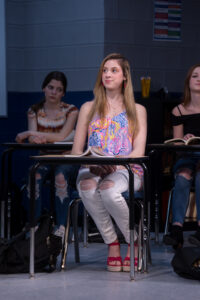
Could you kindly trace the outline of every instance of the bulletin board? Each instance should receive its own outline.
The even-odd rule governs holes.
[[[177,41],[175,42],[181,41],[181,26],[182,4],[182,0],[154,0],[154,18],[153,39],[155,41]]]

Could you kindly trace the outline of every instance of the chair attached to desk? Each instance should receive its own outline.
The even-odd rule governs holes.
[[[136,192],[134,196],[135,196],[136,204],[139,210],[138,243],[138,260],[139,262],[138,267],[138,271],[142,271],[147,272],[147,262],[151,263],[150,240],[150,206],[148,202],[147,216],[145,213],[144,206],[144,201],[143,192]],[[78,197],[76,197],[70,202],[69,206],[67,220],[67,224],[66,228],[64,244],[62,253],[61,264],[61,269],[65,269],[66,263],[67,253],[69,241],[69,235],[71,219],[72,219],[74,238],[75,254],[76,262],[80,262],[79,253],[79,248],[78,225],[78,206],[82,200]],[[83,246],[86,247],[88,246],[88,213],[84,208],[83,217]],[[124,197],[128,200],[128,193],[125,193]]]
[[[190,193],[188,201],[188,206],[186,212],[184,223],[190,222],[194,222],[197,221],[196,215],[197,216],[195,200],[195,192],[194,187],[192,187]],[[171,210],[172,200],[174,188],[172,188],[169,194],[168,203],[167,209],[165,226],[164,231],[164,235],[168,234],[169,232],[169,227],[171,216]]]
[[[130,204],[129,209],[131,213],[129,214],[130,220],[129,229],[130,227],[130,249],[131,253],[130,258],[130,279],[134,281],[134,239],[135,219],[134,221],[135,209],[134,188],[134,179],[133,172],[129,164],[137,163],[143,168],[144,174],[144,181],[143,200],[139,202],[139,206],[141,209],[141,222],[142,230],[141,228],[142,254],[143,270],[147,272],[147,257],[150,257],[147,254],[149,247],[150,210],[149,187],[149,160],[147,156],[140,157],[136,158],[115,158],[111,159],[106,157],[101,158],[91,157],[92,158],[84,157],[48,156],[38,156],[36,157],[31,157],[37,161],[37,163],[31,167],[29,175],[30,181],[30,226],[30,269],[30,277],[34,277],[34,233],[35,219],[34,215],[35,207],[35,174],[39,166],[43,164],[50,164],[54,165],[61,164],[91,164],[91,165],[103,163],[109,165],[122,165],[126,167],[128,171],[129,177],[129,194]],[[71,212],[70,208],[73,208],[73,200],[70,204],[68,215],[69,216],[68,221],[70,225]],[[63,268],[65,265],[65,261],[67,252],[63,251],[62,264]],[[75,242],[79,243],[78,242],[75,231],[77,231],[77,226],[74,231],[75,237]],[[68,241],[67,231],[66,233],[65,241],[69,242]],[[66,250],[66,246],[64,249]]]

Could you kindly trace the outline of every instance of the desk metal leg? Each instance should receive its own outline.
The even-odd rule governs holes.
[[[5,176],[5,162],[7,151],[4,151],[2,155],[1,166],[1,238],[4,238],[5,236],[5,196],[6,192],[5,183],[6,183]]]
[[[148,180],[149,176],[147,166],[144,164],[142,164],[144,175],[144,187],[143,191],[144,195],[144,199],[143,203],[144,207],[144,213],[143,218],[144,222],[143,227],[143,254],[144,268],[144,272],[148,272],[148,261],[149,243],[150,234],[149,231],[150,227],[149,212],[148,207],[149,209],[149,198],[148,200],[149,194],[149,185]]]
[[[71,205],[73,200],[72,200],[69,205],[68,210],[66,226],[64,240],[62,251],[61,265],[61,269],[65,269],[65,266],[67,254],[69,239],[70,222],[71,220]]]
[[[129,210],[129,218],[130,236],[130,280],[134,280],[135,279],[134,260],[135,255],[134,240],[135,219],[135,208],[134,189],[134,175],[132,170],[130,166],[128,165],[126,165],[126,169],[128,170],[129,176],[129,199],[130,203]]]
[[[84,207],[83,216],[83,231],[84,229],[83,236],[83,245],[84,247],[88,247],[88,214],[85,208]]]
[[[30,278],[34,278],[35,274],[34,273],[34,260],[35,250],[34,252],[35,248],[34,250],[35,246],[35,229],[36,228],[32,227],[30,229],[30,257],[29,272]]]
[[[144,199],[142,204],[142,218],[141,222],[143,223],[142,226],[142,254],[144,270],[146,273],[148,270],[148,263],[147,265],[148,257],[148,252],[150,251],[149,246],[149,231],[150,223],[149,216],[150,218],[149,207],[149,186],[148,177],[149,179],[148,169],[146,165],[142,163],[141,165],[143,169],[144,173]],[[135,209],[134,188],[134,175],[132,170],[130,166],[126,166],[127,169],[129,173],[129,186],[130,208],[130,215],[129,213],[130,220],[130,254],[130,280],[135,280],[134,259],[135,255],[134,242],[135,216]]]
[[[5,201],[1,201],[1,238],[4,238],[5,237],[4,233],[5,227],[4,229],[5,219]]]
[[[2,155],[1,174],[2,181],[1,184],[1,238],[4,238],[5,236],[5,220],[6,208],[6,204],[8,204],[8,197],[10,192],[11,174],[11,157],[13,150],[13,148],[9,148],[4,151]],[[8,232],[7,236],[9,239],[10,235],[10,227],[8,224],[7,228]],[[8,165],[6,170],[6,159],[6,158],[8,155]],[[8,207],[8,211],[10,214],[10,204]],[[6,178],[6,172],[7,170],[7,181]],[[10,217],[10,216],[11,215],[7,216]]]
[[[34,278],[35,275],[34,270],[34,265],[35,239],[35,190],[36,182],[35,177],[36,171],[40,164],[38,163],[31,167],[29,175],[30,185],[30,257],[29,272],[30,278]]]
[[[157,243],[159,243],[159,206],[160,202],[159,183],[159,173],[157,169],[159,164],[159,155],[157,151],[155,150],[151,150],[149,154],[149,155],[151,159],[151,167],[156,166],[156,168],[154,168],[155,172],[154,177],[154,183],[153,181],[154,189],[153,193],[154,201],[154,215],[155,241]]]
[[[11,192],[12,176],[12,152],[11,150],[8,154],[8,183],[7,200],[7,238],[10,239],[11,235],[11,214],[12,196]]]

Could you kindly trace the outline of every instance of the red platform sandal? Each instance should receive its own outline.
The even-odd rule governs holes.
[[[118,272],[122,271],[122,257],[120,256],[116,256],[118,257],[108,257],[107,260],[107,270],[111,272]],[[108,247],[113,246],[118,246],[120,245],[119,242],[115,242],[108,245],[110,246]],[[116,262],[119,262],[117,265]]]
[[[130,272],[130,257],[128,256],[126,256],[123,262],[123,271],[126,272]],[[135,271],[137,271],[138,265],[138,259],[136,256],[134,259],[134,265]],[[136,242],[134,245],[136,247],[138,246]],[[130,247],[130,244],[128,244],[128,247]]]
[[[130,272],[130,257],[125,257],[124,261],[123,262],[123,271],[126,272]],[[136,256],[134,259],[134,265],[135,271],[137,271],[138,265],[138,259]],[[127,262],[129,263],[124,263]]]

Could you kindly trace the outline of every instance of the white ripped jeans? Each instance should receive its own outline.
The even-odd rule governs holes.
[[[122,193],[128,191],[129,183],[129,178],[128,171],[125,169],[118,170],[108,175],[103,179],[96,175],[92,174],[88,168],[80,169],[79,174],[77,178],[77,187],[81,198],[86,209],[95,222],[97,227],[100,232],[105,243],[109,244],[113,242],[117,239],[117,235],[111,217],[115,220],[116,223],[123,235],[127,243],[130,243],[129,216],[129,209],[125,199],[122,195]],[[138,175],[134,173],[134,191],[138,191],[141,190],[142,184],[142,179]],[[106,182],[112,184],[108,184],[106,189]],[[91,179],[90,184],[88,179]],[[135,240],[137,237],[135,234]]]

